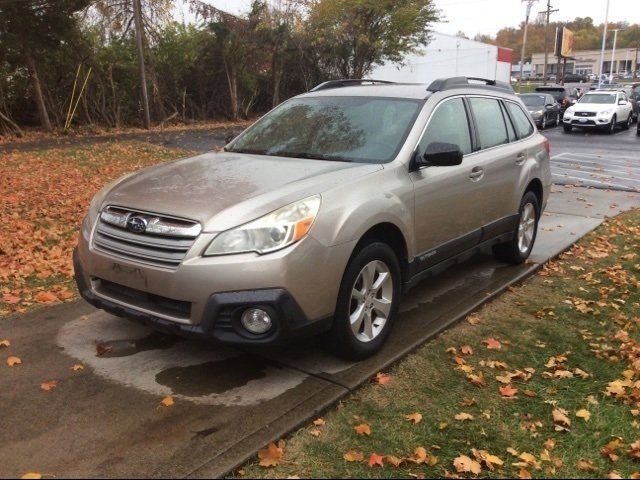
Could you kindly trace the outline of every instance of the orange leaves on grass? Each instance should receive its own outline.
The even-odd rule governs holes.
[[[364,456],[361,452],[355,451],[347,451],[343,456],[344,460],[348,462],[361,462],[364,460]]]
[[[45,391],[51,391],[57,387],[57,381],[53,380],[52,380],[50,381],[49,381],[41,383],[40,388]]]
[[[175,405],[175,403],[174,399],[170,396],[166,396],[160,403],[161,406],[166,407],[171,407]]]
[[[471,473],[475,475],[479,475],[482,469],[480,463],[476,461],[465,455],[462,455],[454,459],[453,463],[454,467],[458,473]]]
[[[410,422],[412,422],[415,424],[417,424],[421,422],[423,418],[422,414],[421,414],[417,412],[416,413],[410,414],[405,416],[405,419]]]
[[[370,436],[371,434],[371,427],[367,424],[360,424],[362,425],[355,426],[354,429],[356,434],[359,435],[363,435]]]
[[[258,452],[259,464],[261,467],[268,468],[277,466],[280,462],[284,455],[284,442],[280,441],[277,445],[273,442],[263,449]]]
[[[370,468],[377,467],[384,467],[384,456],[380,455],[376,453],[371,453],[370,457],[368,461],[368,465]]]
[[[497,350],[502,349],[502,346],[501,342],[492,338],[490,338],[483,341],[483,344],[485,344],[487,349],[493,350]]]
[[[555,426],[555,431],[568,431],[571,425],[571,420],[567,417],[568,411],[558,408],[553,410],[552,415]]]
[[[508,398],[513,398],[517,395],[518,389],[511,386],[512,385],[508,385],[506,386],[498,388],[500,393],[503,397]]]
[[[373,381],[378,384],[381,385],[386,385],[391,381],[391,377],[390,376],[380,372],[374,377]]]
[[[22,361],[19,357],[13,356],[9,356],[11,357],[8,357],[6,362],[8,366],[12,367],[23,364],[22,363]]]

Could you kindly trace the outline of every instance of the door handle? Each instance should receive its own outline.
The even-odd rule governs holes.
[[[480,181],[484,176],[484,169],[481,167],[475,167],[471,172],[469,176],[469,178],[473,181]]]
[[[525,163],[527,157],[525,153],[519,153],[517,156],[516,160],[516,164],[519,165],[521,165]]]

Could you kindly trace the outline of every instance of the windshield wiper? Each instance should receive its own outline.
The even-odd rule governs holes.
[[[278,152],[270,153],[270,155],[286,157],[291,158],[298,158],[320,160],[343,162],[353,163],[353,160],[345,157],[335,156],[320,154],[311,154],[303,152],[285,152],[280,151]]]
[[[232,149],[228,151],[231,153],[248,154],[263,155],[267,155],[269,154],[267,150],[261,149]]]

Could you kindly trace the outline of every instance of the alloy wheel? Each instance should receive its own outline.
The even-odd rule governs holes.
[[[518,247],[522,255],[525,255],[530,249],[534,240],[536,221],[536,211],[534,205],[528,202],[523,208],[518,229]]]
[[[388,266],[383,261],[375,260],[366,264],[357,277],[352,290],[349,309],[349,318],[352,331],[356,338],[363,343],[371,342],[382,332],[391,312],[394,288],[392,275]]]

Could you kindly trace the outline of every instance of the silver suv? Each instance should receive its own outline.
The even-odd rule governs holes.
[[[160,330],[238,345],[275,344],[315,334],[328,334],[329,343],[339,354],[358,360],[377,352],[388,337],[397,314],[401,294],[422,279],[485,248],[492,248],[499,259],[517,264],[526,260],[534,246],[539,218],[546,204],[551,180],[548,141],[536,131],[525,108],[508,85],[476,79],[449,78],[426,85],[406,85],[372,81],[333,81],[283,103],[229,143],[223,152],[205,154],[146,169],[116,181],[97,194],[82,225],[79,244],[74,254],[77,285],[86,301],[116,315],[147,323]]]

